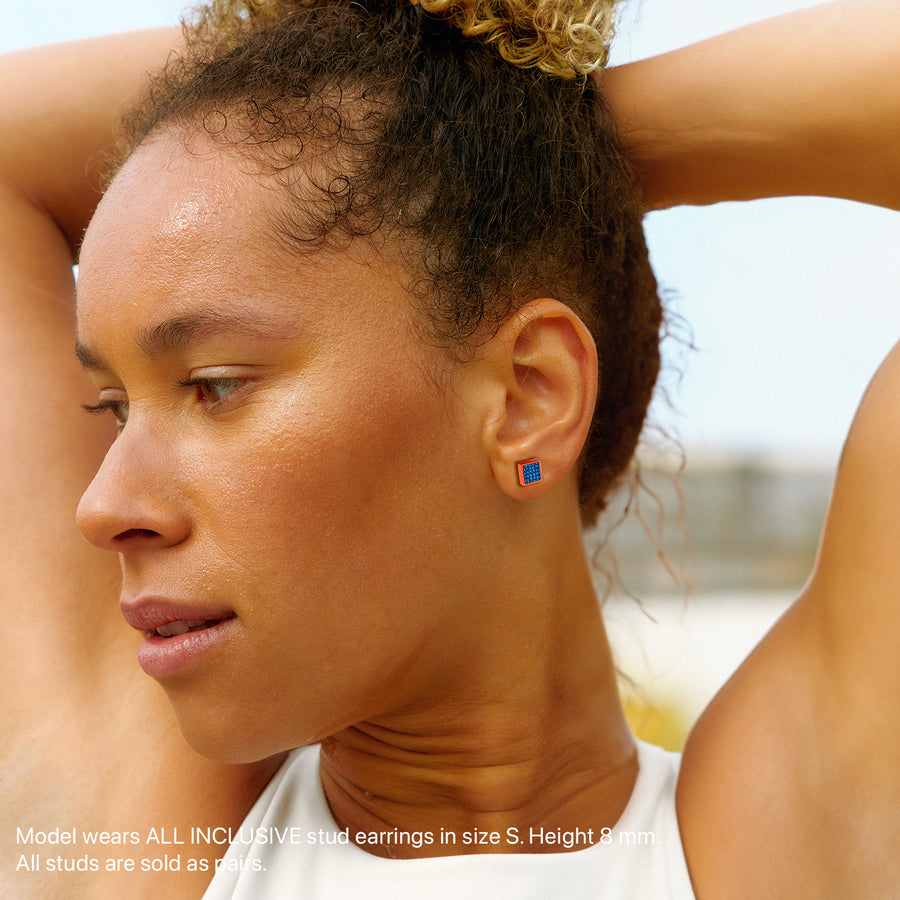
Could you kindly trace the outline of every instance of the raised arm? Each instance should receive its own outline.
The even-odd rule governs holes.
[[[271,765],[244,768],[216,765],[198,757],[184,744],[166,700],[136,665],[137,635],[123,621],[118,611],[119,571],[115,556],[91,548],[75,528],[75,509],[113,437],[109,423],[84,414],[79,404],[96,401],[96,393],[74,358],[73,252],[99,198],[94,160],[110,142],[116,110],[139,90],[145,71],[162,63],[176,35],[170,29],[31,50],[0,59],[0,383],[3,387],[0,440],[0,594],[0,770],[4,771],[0,824],[0,896],[61,896],[73,890],[73,875],[15,865],[37,847],[16,845],[17,828],[103,830],[188,827],[195,822],[236,827],[271,771]],[[162,875],[99,872],[80,875],[78,897],[198,897],[211,873],[182,874],[176,882]],[[102,856],[157,857],[157,846],[105,848]],[[96,848],[79,844],[59,848],[71,859],[97,855]],[[218,855],[225,848],[202,848],[197,855]]]
[[[74,509],[112,438],[107,427],[85,416],[79,404],[93,400],[93,389],[74,359],[74,298],[72,268],[74,249],[99,197],[96,175],[87,177],[88,164],[110,143],[116,109],[137,91],[147,68],[164,59],[174,34],[166,30],[29,50],[0,58],[0,378],[4,387],[3,425],[0,429],[0,576],[0,608],[7,626],[0,641],[0,690],[10,695],[5,711],[41,709],[37,698],[30,696],[41,682],[49,686],[88,666],[91,656],[73,642],[63,654],[54,645],[61,635],[83,633],[88,647],[101,636],[97,623],[116,613],[117,564],[90,550],[74,526]],[[49,675],[26,688],[32,669]]]
[[[76,247],[99,199],[99,153],[111,143],[115,118],[121,107],[136,96],[149,69],[160,66],[177,39],[177,29],[164,28],[31,49],[0,58],[0,183],[5,191],[4,202],[17,202],[16,215],[25,215],[24,202],[62,233],[70,247]]]
[[[108,427],[85,416],[79,404],[93,400],[93,389],[74,359],[74,298],[72,268],[74,249],[99,197],[96,177],[86,177],[89,164],[110,141],[116,108],[136,93],[147,68],[164,58],[174,34],[165,31],[28,50],[0,58],[0,379],[4,387],[3,424],[0,433],[0,587],[0,608],[6,624],[0,643],[0,683],[11,728],[24,728],[32,710],[40,710],[45,698],[34,696],[41,684],[58,691],[57,679],[71,691],[73,673],[92,664],[89,650],[105,631],[117,598],[117,565],[88,547],[73,524],[78,499],[102,459],[111,437]],[[66,653],[57,645],[65,634],[84,637],[86,644],[66,640]],[[44,677],[31,681],[27,674],[40,671]]]
[[[619,123],[620,135],[637,167],[649,209],[788,195],[824,195],[900,209],[900,5],[890,0],[847,0],[822,5],[764,21],[655,58],[608,70],[602,76],[602,89]]]

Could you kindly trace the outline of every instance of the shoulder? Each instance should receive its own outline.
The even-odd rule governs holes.
[[[685,751],[677,798],[678,813],[689,866],[699,897],[756,897],[891,896],[900,877],[895,848],[900,838],[900,729],[894,707],[900,684],[900,503],[900,347],[895,347],[876,373],[862,401],[846,441],[813,574],[797,601],[732,677],[698,722]]]

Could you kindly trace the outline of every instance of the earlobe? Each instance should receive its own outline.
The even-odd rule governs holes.
[[[556,300],[540,299],[530,302],[505,322],[491,342],[492,378],[496,380],[494,395],[502,409],[487,428],[485,438],[494,477],[501,490],[518,500],[541,496],[573,473],[590,428],[597,392],[598,365],[595,344],[588,329],[573,310]]]

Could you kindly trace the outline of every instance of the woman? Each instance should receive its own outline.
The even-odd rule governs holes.
[[[351,69],[337,105],[332,64],[315,108],[306,107],[302,146],[289,132],[295,123],[271,96],[241,97],[251,67],[229,48],[216,57],[232,67],[231,95],[200,93],[137,126],[137,147],[112,184],[84,242],[79,300],[80,355],[121,429],[80,506],[80,525],[92,542],[123,555],[123,611],[134,629],[150,632],[140,662],[166,689],[188,741],[206,754],[240,763],[322,739],[321,778],[334,823],[375,854],[433,857],[469,849],[550,851],[570,848],[548,834],[590,835],[585,853],[487,860],[477,868],[453,858],[388,868],[345,849],[337,859],[374,894],[381,878],[398,897],[420,870],[449,890],[474,878],[547,896],[539,878],[575,897],[609,881],[634,896],[689,891],[666,783],[673,771],[646,747],[637,755],[618,708],[608,648],[577,534],[579,514],[588,518],[631,454],[655,374],[654,353],[642,352],[633,371],[610,363],[626,330],[647,347],[659,315],[614,149],[574,105],[550,116],[608,153],[591,182],[607,185],[585,222],[564,225],[551,207],[534,226],[520,212],[532,186],[500,181],[507,219],[523,232],[465,215],[448,224],[456,202],[428,164],[404,172],[411,136],[391,166],[375,167],[372,136],[396,114],[397,79],[383,78],[381,58]],[[869,723],[884,713],[896,667],[890,645],[891,361],[869,392],[847,447],[816,573],[798,603],[727,687],[691,738],[679,783],[679,823],[694,890],[702,896],[889,895],[898,874],[890,869],[898,775],[890,723],[873,743]],[[642,777],[657,770],[661,844],[649,878],[617,854],[595,855],[635,794],[639,757]],[[36,231],[77,233],[89,202],[38,195],[15,185],[38,208]],[[383,24],[360,12],[325,10],[303,34],[344,33],[351,51],[381,45],[355,37]],[[294,759],[256,815],[284,815],[278,790],[296,785],[311,805],[308,751]],[[447,77],[446,27],[403,10],[396,28],[441,28],[434,72]],[[274,889],[277,874],[249,868],[234,885],[223,876],[211,891]],[[507,69],[492,55],[467,43],[448,57],[472,59],[466,78]],[[621,310],[589,307],[592,276],[623,303]],[[495,189],[469,161],[468,208]],[[467,112],[431,123],[458,153],[470,144],[451,132]],[[515,283],[515,308],[460,306],[458,298],[508,301]],[[844,625],[849,587],[866,605],[854,610],[854,631]],[[639,135],[624,80],[618,89],[626,123]],[[395,220],[370,201],[393,189]],[[572,192],[586,173],[562,171],[560,186]],[[570,239],[592,228],[604,251]],[[268,859],[236,845],[229,861]],[[539,458],[541,479],[529,482],[523,465]],[[886,651],[873,663],[869,627]],[[592,422],[600,346],[599,412]],[[335,109],[347,128],[336,142]],[[462,267],[459,247],[475,247]]]

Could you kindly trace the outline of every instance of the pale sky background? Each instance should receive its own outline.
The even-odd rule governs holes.
[[[683,356],[684,377],[673,391],[677,414],[659,405],[654,418],[668,426],[675,426],[691,457],[721,450],[834,464],[857,402],[877,364],[900,336],[900,214],[844,201],[805,197],[672,210],[650,214],[645,223],[655,269],[661,284],[675,295],[675,307],[691,324],[697,351]],[[626,7],[612,59],[620,63],[674,48],[765,17],[814,4],[800,0],[633,0]],[[183,5],[179,0],[33,0],[27,3],[5,0],[4,28],[0,32],[0,51],[98,33],[175,22]]]

